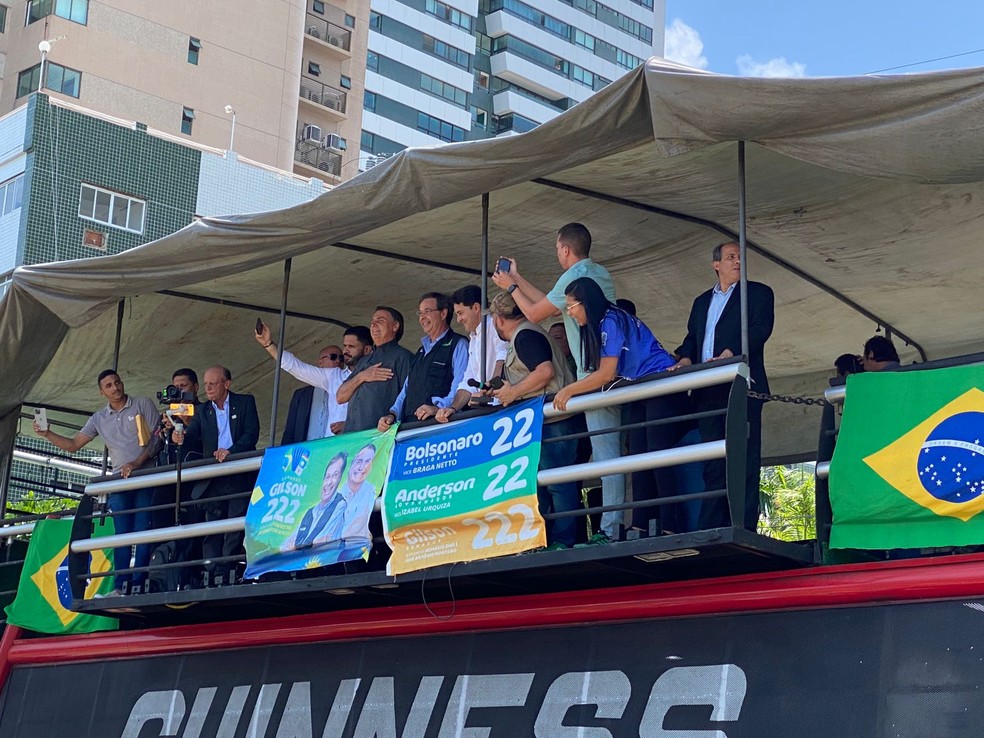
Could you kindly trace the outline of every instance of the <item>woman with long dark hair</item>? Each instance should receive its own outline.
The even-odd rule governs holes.
[[[675,360],[662,346],[646,325],[608,300],[596,282],[584,276],[571,282],[565,290],[566,308],[569,314],[580,326],[580,348],[584,366],[590,373],[585,377],[561,389],[553,400],[554,408],[565,410],[570,397],[602,389],[619,379],[635,380],[664,371],[675,364]],[[630,454],[668,449],[678,444],[684,429],[680,423],[666,423],[632,430],[628,433]],[[628,406],[628,423],[658,420],[687,413],[687,398],[683,392],[639,401]],[[676,488],[675,477],[672,467],[633,473],[633,500],[638,501],[673,496]],[[643,535],[658,535],[660,531],[658,506],[634,508],[631,526]]]

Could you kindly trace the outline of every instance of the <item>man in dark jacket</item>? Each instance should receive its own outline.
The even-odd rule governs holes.
[[[740,248],[737,243],[729,242],[715,247],[711,260],[719,281],[712,288],[700,295],[694,301],[688,321],[688,334],[676,353],[682,358],[670,369],[742,355],[740,277],[741,273]],[[774,328],[774,293],[766,284],[748,281],[747,285],[748,305],[748,362],[752,391],[768,393],[769,389],[764,363],[764,347]],[[742,522],[749,530],[756,530],[759,513],[759,491],[761,456],[761,418],[763,401],[748,400],[748,439],[746,463],[745,508]],[[703,500],[699,528],[704,529],[731,525],[726,497]],[[724,384],[693,391],[695,411],[719,409],[727,405],[731,385]],[[704,463],[705,490],[723,490],[727,485],[725,460],[713,460]],[[725,437],[725,416],[716,416],[699,420],[702,441],[720,440]]]
[[[246,394],[236,394],[228,391],[233,377],[226,367],[213,366],[204,373],[204,386],[207,399],[184,433],[174,432],[173,438],[176,443],[201,443],[204,457],[224,462],[230,455],[255,450],[259,434],[259,422],[254,396]],[[255,482],[255,473],[248,473],[217,477],[196,483],[191,494],[192,499],[209,499],[251,490]],[[205,536],[203,542],[203,558],[208,559],[242,553],[243,532]],[[206,501],[204,508],[206,522],[245,516],[250,497],[246,496],[237,499]],[[212,573],[215,569],[214,564],[206,564],[206,571]],[[228,570],[231,566],[223,565],[220,570]]]

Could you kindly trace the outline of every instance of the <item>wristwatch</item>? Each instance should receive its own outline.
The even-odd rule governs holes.
[[[507,293],[511,295],[518,287],[518,285],[514,283],[507,288]]]

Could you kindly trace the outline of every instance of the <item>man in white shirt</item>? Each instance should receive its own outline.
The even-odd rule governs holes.
[[[343,338],[341,356],[344,366],[322,366],[320,361],[318,366],[302,362],[288,350],[284,349],[281,362],[281,368],[299,380],[320,390],[323,404],[318,415],[319,421],[314,420],[314,406],[312,406],[312,422],[322,426],[322,433],[316,437],[329,437],[343,432],[347,411],[347,403],[337,403],[336,394],[339,387],[350,376],[352,367],[372,350],[372,338],[366,326],[355,326],[346,330]],[[253,334],[257,341],[273,359],[277,358],[277,344],[272,341],[269,326],[262,324],[261,332]],[[306,440],[311,440],[310,432]]]
[[[447,422],[453,414],[465,408],[478,388],[469,384],[469,379],[477,382],[488,381],[493,377],[500,376],[509,345],[499,337],[492,324],[491,316],[485,315],[481,301],[481,288],[476,285],[468,285],[455,291],[451,298],[456,321],[468,332],[468,365],[463,379],[457,388],[455,396],[450,406],[439,410],[436,416],[437,422]],[[482,346],[485,341],[485,367],[484,378],[481,370],[482,364]]]

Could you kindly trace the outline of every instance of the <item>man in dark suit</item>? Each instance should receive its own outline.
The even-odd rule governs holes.
[[[176,443],[201,443],[204,457],[223,462],[232,454],[255,450],[259,434],[259,423],[255,401],[252,395],[229,392],[232,376],[227,368],[215,366],[205,371],[204,386],[207,399],[184,433],[175,432],[172,437]],[[192,500],[213,498],[251,490],[255,481],[255,472],[218,477],[196,483],[191,494]],[[232,556],[241,552],[243,532],[205,536],[203,543],[203,558],[210,559],[222,556]],[[212,521],[245,516],[248,505],[248,496],[236,499],[209,501],[204,505],[205,521]],[[214,572],[215,566],[207,564],[205,568],[210,573]],[[224,565],[220,570],[232,568]]]
[[[315,399],[324,404],[324,391],[309,385],[295,391],[291,399],[284,430],[281,440],[281,445],[293,444],[324,437],[324,429],[311,429],[311,423],[313,404]],[[342,350],[334,345],[327,345],[319,351],[316,367],[321,368],[337,368],[342,366],[343,360]]]
[[[671,369],[741,355],[740,246],[729,241],[714,248],[712,260],[719,282],[695,299],[689,316],[687,337],[675,353],[682,358]],[[774,293],[766,284],[747,282],[748,307],[748,363],[752,390],[768,394],[769,388],[764,363],[764,346],[772,332],[774,324]],[[744,526],[754,532],[758,522],[761,454],[761,427],[762,401],[748,399],[748,434]],[[701,530],[731,525],[726,497],[703,500],[699,523]],[[693,399],[696,412],[726,407],[731,386],[726,384],[694,391]],[[705,490],[717,490],[727,488],[726,467],[724,460],[704,462]],[[699,420],[702,441],[719,440],[725,438],[725,419],[722,415]]]

